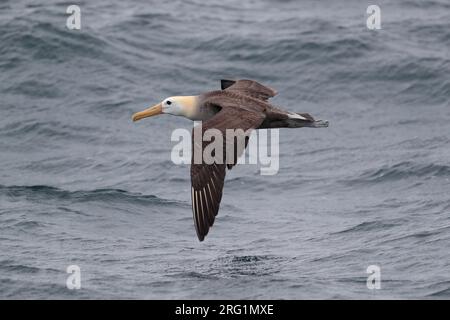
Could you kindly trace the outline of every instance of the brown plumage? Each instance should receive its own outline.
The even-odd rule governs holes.
[[[191,193],[194,224],[199,240],[203,241],[214,221],[219,210],[226,171],[234,166],[246,147],[251,130],[263,128],[273,128],[328,127],[328,121],[315,120],[311,115],[304,113],[295,113],[282,110],[270,104],[268,99],[276,95],[276,91],[255,81],[249,80],[221,80],[221,90],[209,92],[196,97],[174,97],[168,98],[154,107],[134,115],[133,119],[136,120],[159,113],[168,113],[184,116],[194,120],[202,120],[202,126],[193,127],[192,136]],[[197,136],[203,137],[204,132],[210,129],[219,130],[224,138],[222,160],[217,154],[214,162],[210,164],[203,162],[196,164],[194,160],[194,154],[200,151],[202,155],[204,150],[211,142],[202,140],[201,144],[194,142],[194,131],[202,129]],[[241,134],[232,140],[225,134],[227,129],[242,129]],[[234,157],[230,160],[225,158],[227,148],[234,148]],[[242,139],[246,142],[240,145],[235,139]]]

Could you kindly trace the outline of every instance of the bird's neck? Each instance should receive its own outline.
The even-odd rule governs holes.
[[[199,96],[181,96],[183,97],[179,97],[180,103],[182,106],[182,116],[192,120],[197,120],[200,113],[201,112],[200,107]]]

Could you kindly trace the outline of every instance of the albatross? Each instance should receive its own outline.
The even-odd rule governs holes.
[[[194,161],[195,148],[204,150],[212,141],[192,141],[191,182],[191,200],[195,229],[199,240],[203,241],[213,224],[218,213],[222,195],[226,170],[231,169],[237,163],[237,159],[247,147],[248,135],[252,130],[259,129],[282,128],[319,128],[328,127],[328,121],[314,119],[310,114],[285,111],[271,104],[268,100],[277,94],[276,90],[252,80],[242,79],[240,80],[221,80],[221,90],[210,91],[196,96],[175,96],[167,98],[154,106],[134,114],[131,120],[135,121],[161,114],[168,114],[184,117],[194,121],[202,121],[202,125],[194,127],[192,137],[195,129],[200,126],[202,133],[210,129],[219,130],[225,137],[223,142],[225,154],[230,146],[235,150],[232,161],[223,161],[224,155],[217,154],[217,159],[211,163],[203,160],[199,163]],[[245,143],[242,147],[236,146],[236,139],[227,139],[225,132],[230,129],[241,130],[245,135]]]

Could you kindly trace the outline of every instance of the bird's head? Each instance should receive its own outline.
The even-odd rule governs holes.
[[[132,117],[133,121],[137,121],[142,119],[160,114],[169,114],[191,118],[194,116],[197,111],[198,103],[198,96],[174,96],[165,99],[161,102],[152,107],[136,113]]]

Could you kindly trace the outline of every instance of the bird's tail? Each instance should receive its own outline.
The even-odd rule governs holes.
[[[308,113],[291,113],[287,116],[289,117],[288,122],[288,127],[292,128],[307,127],[317,128],[328,127],[329,123],[327,120],[317,120],[312,116]]]

